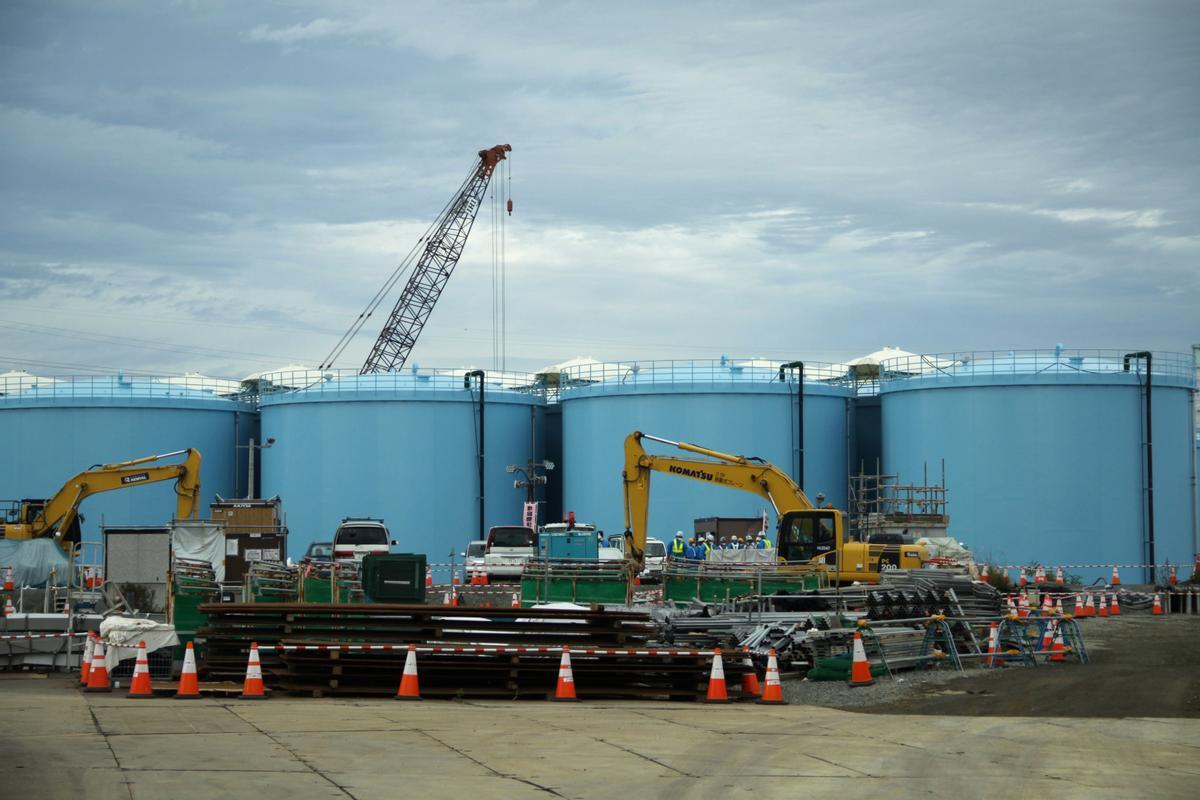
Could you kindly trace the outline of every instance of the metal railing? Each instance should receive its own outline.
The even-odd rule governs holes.
[[[632,386],[699,386],[722,385],[731,387],[780,383],[780,368],[786,362],[760,359],[735,359],[723,357],[715,360],[653,360],[593,363],[570,366],[561,372],[560,391],[569,392],[574,389],[595,388],[611,388],[615,390]],[[821,383],[848,387],[853,385],[853,369],[844,364],[804,361],[805,383]],[[789,380],[794,380],[793,373],[788,372]]]
[[[993,382],[1011,379],[1017,383],[1042,376],[1068,381],[1073,378],[1110,377],[1125,373],[1130,350],[1092,350],[1053,348],[1055,349],[971,351],[900,356],[886,359],[880,364],[879,379],[882,385],[906,381],[960,383],[969,383],[974,377]],[[1195,387],[1196,369],[1191,353],[1155,352],[1152,356],[1152,374],[1155,380],[1167,379],[1174,385]],[[1138,376],[1145,371],[1145,362],[1130,358],[1127,371]]]
[[[135,399],[222,400],[251,404],[255,401],[241,381],[193,375],[176,376],[76,375],[37,376],[25,374],[8,374],[0,377],[0,404],[40,404],[56,402],[69,403],[90,400],[117,402]]]
[[[453,369],[411,367],[398,372],[388,372],[361,374],[353,369],[294,370],[260,374],[251,382],[259,395],[264,397],[296,392],[312,395],[333,397],[361,395],[373,393],[437,392],[458,392],[465,396],[468,390],[464,385],[464,375],[471,370],[465,368]],[[504,391],[538,395],[544,394],[546,387],[538,375],[518,372],[487,372],[485,380],[486,391]]]

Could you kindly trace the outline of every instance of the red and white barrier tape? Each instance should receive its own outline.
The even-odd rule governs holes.
[[[40,639],[75,637],[86,636],[88,632],[74,632],[70,633],[64,632],[58,633],[34,634],[0,634],[0,640],[17,640]]]
[[[563,646],[440,646],[418,645],[414,648],[417,653],[438,654],[525,654],[560,655],[563,651]],[[713,655],[711,650],[656,649],[610,649],[569,647],[571,655],[633,656],[700,656]],[[408,651],[409,644],[373,644],[345,645],[331,644],[327,645],[260,645],[258,650],[307,651]]]
[[[1136,569],[1182,567],[1188,568],[1189,564],[1171,564],[1167,563],[1153,564],[1116,564],[1108,563],[1086,564],[1045,564],[1034,563],[1030,564],[1004,565],[995,566],[989,565],[989,569],[1014,570],[1024,569],[1030,572],[1040,567],[1051,571],[1056,568],[1069,569],[1111,569],[1115,567],[1119,569]],[[982,562],[978,566],[983,567]]]

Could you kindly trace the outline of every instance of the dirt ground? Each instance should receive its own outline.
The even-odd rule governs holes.
[[[1113,718],[1133,717],[1200,718],[1200,617],[1180,615],[1156,618],[1144,613],[1129,613],[1117,618],[1084,620],[1080,623],[1091,664],[1050,664],[1034,668],[1010,667],[999,670],[970,669],[961,677],[953,673],[938,675],[903,675],[900,686],[887,686],[887,679],[878,681],[875,687],[851,688],[839,685],[835,693],[823,688],[824,698],[805,697],[804,684],[796,685],[795,700],[868,713],[883,714]]]

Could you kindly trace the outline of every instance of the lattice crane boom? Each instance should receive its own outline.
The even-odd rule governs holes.
[[[479,152],[477,164],[431,229],[423,251],[361,370],[361,374],[394,371],[402,369],[463,251],[494,170],[512,148],[504,143]]]

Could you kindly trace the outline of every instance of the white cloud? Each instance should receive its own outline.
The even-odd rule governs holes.
[[[256,26],[247,32],[246,37],[249,41],[272,43],[293,46],[301,43],[336,37],[351,35],[362,32],[362,26],[345,20],[333,20],[321,17],[304,24],[297,24],[281,28],[272,28],[265,24]]]
[[[1145,209],[1133,209],[1069,208],[1061,209],[1041,208],[1025,204],[985,202],[970,202],[960,204],[964,207],[1027,214],[1045,217],[1068,223],[1101,223],[1115,227],[1130,228],[1157,228],[1167,224],[1164,219],[1165,211],[1157,208]]]

